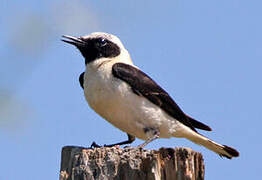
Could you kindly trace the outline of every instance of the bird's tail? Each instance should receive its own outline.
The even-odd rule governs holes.
[[[186,138],[197,144],[201,145],[218,154],[222,157],[227,157],[225,158],[231,159],[233,157],[237,157],[239,156],[239,152],[233,148],[225,145],[222,145],[213,141],[202,135],[198,133],[194,132],[192,135],[190,132]]]

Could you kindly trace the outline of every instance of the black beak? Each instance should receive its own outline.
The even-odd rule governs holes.
[[[71,36],[63,35],[62,37],[67,39],[61,39],[62,41],[73,45],[77,47],[82,47],[86,45],[86,42],[79,38]]]

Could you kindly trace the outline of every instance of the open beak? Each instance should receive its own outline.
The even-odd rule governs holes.
[[[62,41],[73,45],[77,47],[85,46],[86,44],[87,43],[79,38],[71,36],[65,35],[61,36],[66,39],[61,39]]]

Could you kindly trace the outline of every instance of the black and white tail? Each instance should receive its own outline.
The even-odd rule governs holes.
[[[231,159],[233,157],[237,157],[239,156],[239,152],[233,148],[225,145],[222,145],[213,141],[202,135],[196,132],[187,135],[186,138],[197,144],[201,145],[218,154],[222,157],[227,157],[225,158]]]

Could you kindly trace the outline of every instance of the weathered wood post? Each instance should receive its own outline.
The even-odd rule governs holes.
[[[158,150],[141,150],[134,148],[128,148],[110,147],[96,148],[92,149],[88,148],[69,146],[67,146],[62,148],[62,156],[60,174],[60,180],[204,180],[204,164],[202,154],[195,152],[188,148],[162,148]]]

